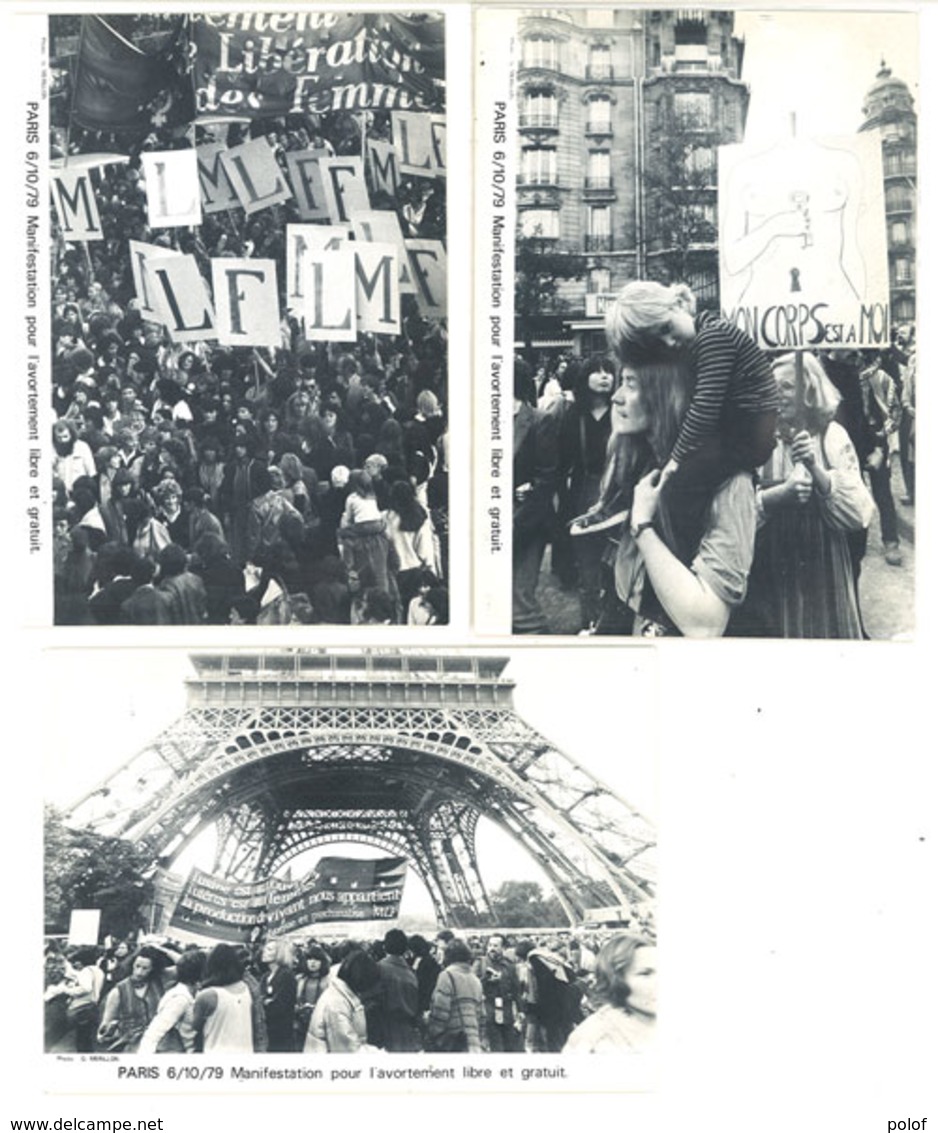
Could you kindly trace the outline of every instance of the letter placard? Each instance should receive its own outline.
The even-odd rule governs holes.
[[[399,268],[397,250],[394,244],[355,242],[355,257],[356,302],[358,329],[363,332],[390,334],[400,334],[400,307]]]
[[[162,315],[161,319],[173,342],[183,343],[215,339],[214,316],[206,282],[199,271],[195,257],[188,254],[167,254],[161,249],[162,255],[148,257],[146,267],[153,284],[157,306]]]
[[[313,251],[338,250],[348,242],[351,233],[347,226],[303,224],[287,224],[286,232],[287,308],[293,313],[302,314],[302,301],[305,293],[306,271],[309,253]]]
[[[431,158],[431,168],[435,175],[445,177],[446,173],[446,120],[445,115],[433,114],[430,117]]]
[[[306,260],[305,301],[302,308],[306,338],[311,341],[354,342],[357,336],[356,309],[356,253],[350,242],[336,250],[309,249]]]
[[[325,220],[330,218],[324,191],[322,175],[319,162],[321,157],[326,156],[325,151],[308,149],[296,151],[288,151],[286,155],[289,177],[300,216],[305,220]]]
[[[344,224],[348,223],[351,212],[371,209],[363,171],[362,157],[321,158],[320,165],[329,218],[333,224]]]
[[[166,323],[165,311],[161,301],[162,289],[157,286],[157,281],[150,266],[152,261],[176,257],[182,258],[183,254],[168,248],[139,241],[128,240],[132,272],[136,295],[141,313],[146,320],[157,322]]]
[[[223,143],[209,143],[196,148],[202,206],[205,213],[210,214],[240,206],[240,201],[220,159],[227,149]]]
[[[220,159],[239,199],[248,215],[291,198],[292,193],[285,177],[266,138],[260,137],[227,150]]]
[[[394,112],[392,116],[393,142],[397,157],[398,172],[427,176],[432,176],[434,172],[432,153],[431,127],[429,118],[425,113],[409,112]]]
[[[420,313],[426,318],[444,318],[447,312],[447,256],[442,241],[414,239],[407,239],[406,244]]]
[[[103,239],[103,233],[94,193],[88,171],[63,169],[52,173],[52,195],[57,216],[66,240],[89,242]]]
[[[389,210],[353,212],[351,216],[352,228],[358,242],[381,242],[391,244],[397,248],[400,267],[400,289],[402,294],[413,294],[416,290],[409,271],[405,245],[397,213]]]
[[[146,187],[149,225],[154,228],[167,227],[197,226],[202,223],[197,155],[194,148],[176,151],[146,152],[141,155]]]
[[[239,345],[275,347],[281,344],[276,267],[275,261],[268,259],[223,259],[212,259],[212,274],[219,342],[231,346]]]
[[[384,192],[393,199],[397,198],[399,183],[396,152],[391,143],[375,139],[368,139],[367,146],[371,189],[376,194]]]

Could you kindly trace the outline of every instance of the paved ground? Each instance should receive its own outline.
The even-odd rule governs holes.
[[[897,461],[893,476],[893,494],[896,501],[903,563],[897,567],[891,566],[884,560],[878,515],[874,517],[870,528],[868,550],[863,563],[860,580],[860,603],[867,634],[873,640],[906,639],[914,632],[914,572],[915,560],[914,537],[914,507],[898,503],[904,492]],[[575,593],[561,590],[550,570],[550,553],[549,549],[542,570],[538,593],[553,634],[576,634],[580,628],[578,599]]]

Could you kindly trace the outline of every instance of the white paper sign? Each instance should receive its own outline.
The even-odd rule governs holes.
[[[231,346],[256,346],[277,347],[281,340],[276,265],[275,260],[222,258],[212,260],[212,278],[219,343]]]
[[[260,137],[227,150],[220,155],[220,159],[242,206],[248,215],[291,198],[292,194],[286,178],[277,161],[272,148],[266,138]]]
[[[367,243],[355,242],[356,311],[359,330],[363,332],[390,334],[400,334],[400,302],[398,254],[395,245],[386,243]]]
[[[420,312],[426,318],[446,318],[447,308],[447,253],[441,241],[417,239],[407,239],[406,243],[411,269],[411,273]]]
[[[174,342],[183,343],[208,340],[216,337],[212,304],[206,282],[200,272],[195,257],[187,254],[147,257],[146,267],[154,286],[155,295],[162,322]]]
[[[151,228],[169,227],[198,226],[202,218],[197,157],[195,149],[187,148],[182,150],[142,153],[141,158],[147,194],[148,222]]]
[[[139,241],[129,240],[130,261],[136,295],[141,313],[146,320],[164,323],[164,309],[161,303],[161,294],[150,269],[150,261],[157,259],[162,260],[171,257],[182,258],[183,254],[172,249]]]
[[[400,267],[400,289],[402,294],[412,294],[416,291],[410,275],[404,241],[397,213],[389,210],[375,210],[371,211],[356,211],[351,214],[351,224],[356,240],[362,242],[382,242],[392,244],[397,248]]]
[[[221,157],[228,149],[223,143],[209,143],[196,148],[198,172],[201,194],[202,206],[205,213],[210,214],[240,206],[240,201],[222,162]]]
[[[327,155],[321,150],[287,151],[286,157],[289,177],[300,216],[305,220],[324,220],[330,218],[323,186],[320,159]]]
[[[286,231],[287,308],[294,314],[302,314],[302,304],[305,288],[308,254],[312,251],[337,250],[350,240],[351,230],[348,226],[304,224],[287,224]]]
[[[62,169],[52,172],[51,191],[57,217],[65,239],[71,241],[96,241],[104,238],[93,187],[87,170]]]
[[[370,203],[363,171],[362,157],[321,158],[320,165],[329,218],[333,224],[343,224],[348,223],[351,212],[370,209]]]
[[[305,336],[311,341],[350,342],[356,341],[358,330],[356,315],[356,254],[351,242],[335,250],[309,249],[305,259],[306,268],[304,286],[305,298],[302,306]]]

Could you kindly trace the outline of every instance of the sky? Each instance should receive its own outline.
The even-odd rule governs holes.
[[[745,141],[765,142],[788,134],[791,112],[795,114],[798,136],[847,135],[855,133],[863,121],[862,104],[884,60],[895,76],[905,81],[919,110],[919,35],[917,15],[908,12],[774,11],[769,12],[741,11],[736,13],[735,34],[745,39],[743,78],[752,90]]]
[[[654,823],[656,810],[655,732],[652,726],[653,654],[645,649],[562,646],[547,648],[493,648],[472,650],[511,658],[505,674],[516,681],[515,707],[524,720]],[[185,710],[184,678],[192,674],[187,650],[151,648],[145,649],[51,649],[47,655],[52,687],[57,689],[56,710],[44,720],[48,731],[44,776],[46,800],[63,808],[75,802],[152,741]],[[546,880],[539,864],[491,822],[482,821],[476,838],[480,869],[490,893],[506,880]],[[360,857],[382,856],[383,851],[341,844],[319,848],[295,861],[293,877],[304,874],[319,856],[337,852]],[[409,875],[401,913],[422,915],[430,911],[429,898],[415,874]],[[185,857],[182,873],[193,863],[208,869],[205,850]],[[100,718],[100,726],[92,729],[75,725],[92,717]]]

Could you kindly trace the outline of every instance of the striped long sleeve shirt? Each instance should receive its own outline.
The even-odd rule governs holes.
[[[678,463],[716,433],[724,422],[744,416],[776,411],[778,406],[777,384],[767,359],[755,342],[745,333],[711,312],[704,312],[696,317],[697,334],[691,346],[690,355],[696,378],[694,394],[671,455]]]

